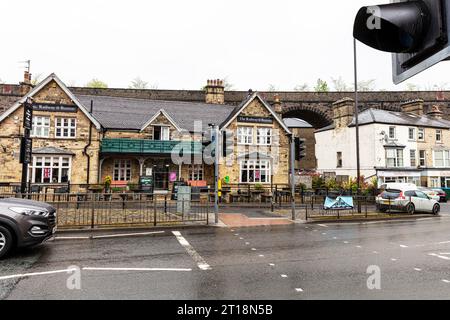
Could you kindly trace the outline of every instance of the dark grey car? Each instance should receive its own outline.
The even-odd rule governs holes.
[[[31,246],[42,243],[52,237],[56,229],[56,212],[55,208],[48,204],[31,200],[12,198],[0,199],[0,258],[4,257],[12,249],[16,247],[22,247]]]

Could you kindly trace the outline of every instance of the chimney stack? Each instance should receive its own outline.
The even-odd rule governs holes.
[[[347,126],[352,122],[355,111],[355,104],[353,99],[349,98],[344,98],[332,104],[333,116],[334,123],[336,129],[348,127]]]
[[[224,94],[224,81],[219,79],[215,79],[217,80],[207,80],[207,84],[205,88],[206,96],[206,103],[211,104],[223,104],[225,103]]]
[[[424,101],[421,99],[415,99],[417,100],[413,100],[402,103],[401,106],[402,112],[413,113],[420,116],[424,114]]]
[[[444,113],[440,108],[438,105],[434,105],[430,108],[432,109],[428,111],[427,115],[436,119],[442,119],[444,115]]]
[[[31,77],[31,73],[27,72],[29,71],[24,71],[24,78],[23,82],[20,82],[20,89],[21,95],[26,95],[32,88]]]
[[[282,103],[281,103],[279,94],[275,94],[274,97],[274,99],[273,108],[276,113],[281,116],[282,114]]]

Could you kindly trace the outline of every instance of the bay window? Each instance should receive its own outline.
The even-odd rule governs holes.
[[[31,183],[66,183],[69,181],[71,166],[71,157],[63,156],[52,156],[33,156],[33,161],[31,165]]]
[[[243,160],[240,164],[240,183],[270,183],[270,177],[271,173],[270,162],[269,160]]]
[[[442,150],[438,151],[433,151],[434,157],[433,156],[434,162],[434,166],[437,167],[448,167],[450,166],[450,162],[449,151],[447,150]]]
[[[390,149],[386,149],[386,166],[390,168],[397,167],[402,167],[403,165],[403,149],[388,148]]]

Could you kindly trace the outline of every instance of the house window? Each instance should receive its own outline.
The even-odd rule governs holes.
[[[442,130],[436,130],[436,142],[440,143],[441,141],[442,143]]]
[[[394,127],[389,127],[389,138],[391,139],[395,139],[396,137],[396,128]]]
[[[270,128],[257,128],[257,144],[260,145],[271,145],[272,129]]]
[[[387,167],[402,167],[403,165],[403,150],[401,149],[386,149],[386,163]]]
[[[408,131],[408,139],[412,141],[414,141],[416,138],[415,128],[409,128]]]
[[[342,168],[342,152],[337,152],[337,168]]]
[[[442,151],[435,151],[433,152],[434,156],[434,166],[437,167],[446,167],[450,166],[449,151],[445,151],[441,150]]]
[[[204,172],[203,165],[199,164],[194,164],[196,165],[190,165],[189,170],[189,179],[192,181],[199,181],[204,180]]]
[[[167,126],[155,126],[153,127],[154,133],[154,140],[166,141],[170,140],[170,128]]]
[[[113,173],[114,181],[130,181],[131,179],[131,160],[115,160],[114,163],[114,171]]]
[[[32,128],[31,135],[34,137],[38,137],[47,138],[49,137],[50,125],[50,119],[49,117],[39,116],[34,116],[32,120]]]
[[[240,162],[240,183],[270,183],[270,176],[271,172],[269,160],[245,160]]]
[[[423,128],[419,128],[418,131],[418,140],[421,141],[425,141],[425,133]]]
[[[431,183],[430,187],[433,188],[439,188],[441,187],[440,182],[440,178],[438,177],[431,177],[430,180],[430,185]]]
[[[69,179],[71,167],[71,157],[63,156],[33,156],[33,160],[31,168],[31,182],[36,183],[67,183]]]
[[[419,153],[419,166],[424,167],[426,166],[426,154],[425,150],[420,150]]]
[[[59,118],[59,117],[55,119],[55,137],[58,138],[75,138],[76,136],[76,119],[74,118]]]
[[[242,144],[249,145],[253,144],[253,128],[251,127],[238,127],[237,132],[237,134],[238,144]]]
[[[410,150],[410,165],[411,167],[415,167],[417,166],[416,155],[416,150]]]

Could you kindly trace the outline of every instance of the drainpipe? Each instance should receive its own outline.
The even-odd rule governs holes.
[[[88,143],[84,148],[83,154],[87,157],[87,175],[86,182],[89,186],[90,180],[90,163],[91,158],[87,151],[87,149],[91,146],[92,142],[92,122],[90,122],[89,133],[89,138]],[[93,110],[93,100],[91,100],[90,110],[90,114],[92,114]]]

